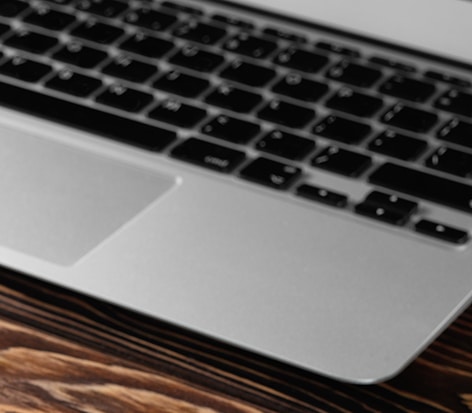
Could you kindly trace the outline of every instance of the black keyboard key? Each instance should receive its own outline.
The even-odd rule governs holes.
[[[50,30],[57,31],[62,30],[69,26],[76,21],[75,17],[72,15],[54,10],[47,6],[40,6],[32,10],[23,20],[27,23],[44,28]]]
[[[1,24],[0,22],[0,36],[1,36],[6,33],[10,30],[10,26],[9,26],[5,24]]]
[[[163,31],[170,27],[178,21],[177,17],[171,14],[145,7],[139,7],[141,8],[132,10],[125,14],[124,19],[125,22],[131,24],[148,29],[158,31]]]
[[[438,120],[438,116],[434,113],[420,109],[413,108],[400,103],[398,103],[387,111],[382,117],[381,120],[385,124],[404,129],[418,133],[425,133],[431,130]]]
[[[380,86],[379,91],[382,93],[399,98],[415,102],[424,102],[435,93],[436,87],[431,83],[397,74],[390,78]]]
[[[273,130],[265,135],[264,137],[257,142],[256,149],[268,153],[293,160],[300,160],[306,157],[309,153],[313,151],[315,147],[315,143],[313,140],[305,138],[280,130]]]
[[[270,36],[283,41],[287,41],[293,43],[305,43],[308,39],[303,35],[287,31],[279,28],[271,27],[266,27],[263,31],[264,35]]]
[[[373,219],[386,223],[393,225],[402,226],[406,224],[409,220],[409,216],[400,211],[393,209],[389,209],[385,207],[376,205],[368,202],[361,202],[355,206],[354,210],[357,214]]]
[[[296,73],[289,73],[275,85],[272,87],[273,92],[296,99],[308,102],[316,102],[329,91],[329,87],[325,84],[317,81],[307,79]]]
[[[203,44],[208,45],[212,45],[216,43],[226,36],[226,30],[222,28],[213,25],[191,20],[193,21],[186,22],[182,24],[174,30],[174,35],[181,38]]]
[[[228,173],[232,171],[244,161],[246,153],[193,138],[189,138],[172,150],[172,156],[178,159],[211,169],[219,172]]]
[[[339,208],[345,208],[348,203],[348,198],[346,195],[324,188],[307,184],[303,184],[297,188],[296,193],[298,196],[327,205]]]
[[[231,85],[226,85],[224,84],[219,86],[208,95],[205,99],[207,103],[237,112],[242,113],[247,113],[252,111],[262,100],[262,96],[258,94],[241,89]]]
[[[312,163],[313,166],[349,177],[359,177],[365,170],[371,166],[372,160],[369,156],[355,152],[354,152],[331,146],[327,148],[313,158]]]
[[[368,194],[364,201],[365,202],[372,204],[391,210],[396,210],[401,212],[409,216],[417,212],[418,208],[418,203],[398,196],[394,194],[390,194],[378,191],[373,191]]]
[[[127,56],[119,56],[106,65],[102,70],[103,73],[112,76],[124,79],[133,82],[141,83],[147,80],[157,72],[157,66],[138,61]]]
[[[276,72],[271,68],[239,60],[235,60],[226,68],[220,74],[223,78],[251,86],[256,87],[261,87],[265,85],[269,82],[276,76]]]
[[[153,95],[126,87],[120,84],[113,84],[106,89],[106,90],[96,97],[96,101],[102,104],[123,110],[129,112],[139,112],[153,101]]]
[[[330,139],[349,144],[357,144],[366,138],[370,133],[372,129],[369,125],[341,117],[337,115],[330,115],[316,125],[313,129],[313,133],[320,136]]]
[[[104,17],[111,18],[115,17],[124,12],[128,7],[126,3],[121,1],[113,0],[81,0],[76,4],[77,9],[83,11],[99,15]]]
[[[181,4],[174,1],[162,1],[161,5],[175,12],[184,13],[186,14],[198,16],[203,15],[203,11],[198,8]]]
[[[256,136],[258,135],[261,129],[259,125],[243,120],[224,115],[219,115],[208,123],[203,126],[201,130],[205,134],[230,142],[238,144],[246,144]]]
[[[57,122],[116,140],[124,142],[150,150],[159,151],[176,139],[176,134],[170,131],[128,119],[95,109],[66,101],[40,93],[0,82],[0,104],[15,109]]]
[[[450,112],[468,117],[472,117],[472,94],[453,89],[443,94],[435,103],[435,107]]]
[[[424,76],[430,79],[438,81],[452,85],[466,88],[472,86],[472,82],[466,79],[462,78],[452,75],[431,70],[429,70],[424,73]]]
[[[33,83],[37,82],[47,75],[53,69],[48,65],[37,62],[17,56],[8,60],[0,65],[0,74],[8,76],[24,81]]]
[[[76,73],[68,69],[63,69],[54,77],[45,83],[46,87],[68,94],[81,97],[87,97],[103,85],[102,84],[101,80],[88,76]]]
[[[364,201],[355,206],[354,211],[358,214],[364,216],[386,223],[399,226],[402,226],[407,224],[412,214],[416,212],[418,208],[418,203],[401,198],[396,195],[391,195],[376,191],[374,191],[368,195]]]
[[[363,65],[351,62],[347,60],[343,60],[332,67],[327,71],[327,77],[338,81],[360,87],[370,87],[382,77],[382,72],[377,69]]]
[[[326,102],[326,106],[330,108],[357,116],[362,117],[371,117],[383,107],[383,100],[377,97],[354,91],[351,88],[343,87],[333,96]]]
[[[196,46],[190,45],[186,45],[169,59],[170,63],[188,68],[200,72],[211,72],[223,64],[225,61],[224,57],[218,54],[200,49]]]
[[[276,42],[252,35],[246,32],[243,32],[229,39],[224,43],[223,48],[229,51],[251,57],[257,59],[264,58],[276,50],[277,46]]]
[[[22,1],[16,0],[2,0],[0,4],[0,16],[6,17],[10,18],[15,17],[28,8],[28,4]]]
[[[440,240],[459,245],[467,243],[470,239],[470,234],[468,231],[440,223],[427,220],[421,220],[415,224],[415,229],[417,232]]]
[[[437,135],[438,138],[444,140],[460,145],[470,148],[472,148],[472,123],[465,122],[458,119],[453,119],[440,129]]]
[[[226,25],[232,26],[245,29],[252,29],[255,27],[254,26],[251,22],[244,20],[228,15],[227,15],[216,14],[212,16],[212,19],[216,22]]]
[[[312,121],[315,117],[315,111],[309,108],[297,105],[280,100],[274,99],[258,112],[258,117],[261,119],[292,128],[302,128]]]
[[[303,171],[299,168],[264,158],[258,158],[251,163],[242,170],[241,170],[240,174],[243,178],[272,188],[281,190],[286,189],[292,185],[301,175]]]
[[[78,42],[70,42],[65,45],[58,51],[54,53],[53,57],[58,60],[84,68],[93,68],[96,66],[108,57],[107,53],[84,45]]]
[[[19,49],[30,52],[36,54],[44,54],[58,43],[58,41],[56,38],[37,33],[32,31],[25,30],[15,31],[12,36],[8,37],[4,42],[5,45],[11,47]]]
[[[425,163],[428,167],[451,174],[463,177],[472,177],[472,154],[445,147],[440,147],[427,159]]]
[[[206,118],[207,114],[206,110],[187,104],[186,104],[174,99],[169,99],[161,103],[148,114],[150,118],[164,122],[178,127],[187,128],[192,128]]]
[[[372,63],[389,68],[406,72],[416,72],[416,68],[412,65],[408,63],[402,62],[388,58],[376,56],[374,56],[369,59]]]
[[[170,51],[174,48],[174,44],[170,41],[156,37],[143,34],[144,33],[136,33],[130,37],[125,40],[119,47],[124,50],[147,57],[152,58],[160,58]]]
[[[368,148],[372,151],[406,161],[418,158],[428,147],[428,145],[426,141],[396,132],[391,130],[386,130],[377,136],[369,143]]]
[[[359,51],[352,48],[337,44],[327,42],[323,41],[319,41],[316,45],[318,48],[328,52],[333,53],[339,54],[345,56],[356,58],[361,56],[360,52]]]
[[[378,168],[369,176],[369,181],[373,184],[377,185],[447,206],[457,209],[472,213],[472,186],[417,170],[390,163],[385,163]]]
[[[208,80],[182,73],[176,70],[168,72],[158,79],[153,85],[157,89],[186,97],[196,97],[200,95],[210,86],[210,82]]]
[[[112,43],[123,35],[126,32],[121,28],[93,20],[94,19],[89,19],[73,29],[71,32],[71,35],[85,39],[89,41],[97,43],[107,45]]]
[[[329,58],[323,55],[306,50],[294,47],[291,47],[279,53],[274,59],[274,63],[283,66],[293,69],[309,73],[316,73],[329,63]]]

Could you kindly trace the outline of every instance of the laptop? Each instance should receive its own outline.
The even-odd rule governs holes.
[[[351,383],[371,383],[386,380],[401,372],[472,300],[472,48],[472,2],[461,0],[243,0],[235,1],[185,0],[2,0],[0,7],[0,193],[0,264],[54,284],[67,287],[304,370]]]

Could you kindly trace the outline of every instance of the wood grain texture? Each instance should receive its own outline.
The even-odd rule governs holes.
[[[236,349],[191,332],[58,288],[6,270],[0,270],[0,413],[78,413],[142,412],[185,413],[281,413],[334,412],[472,412],[472,307],[467,311],[417,360],[404,372],[389,382],[371,386],[356,386],[337,382]]]

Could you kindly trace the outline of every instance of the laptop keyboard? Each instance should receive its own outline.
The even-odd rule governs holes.
[[[314,202],[454,244],[466,244],[470,238],[468,229],[432,219],[420,213],[424,202],[451,208],[465,214],[472,214],[472,89],[471,79],[446,73],[431,64],[427,70],[419,69],[412,63],[378,55],[370,55],[362,49],[330,40],[328,34],[317,35],[319,41],[303,34],[307,28],[292,31],[251,19],[171,1],[71,0],[3,0],[0,4],[0,104],[95,133],[152,151],[162,151],[175,159],[234,176]],[[371,188],[361,200],[352,198],[343,191],[314,183],[317,171],[366,183]]]

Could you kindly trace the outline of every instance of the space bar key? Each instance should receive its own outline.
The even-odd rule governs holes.
[[[12,85],[0,81],[0,105],[27,113],[46,119],[51,120],[89,132],[153,151],[160,151],[178,137],[175,132],[147,124],[82,105]]]
[[[472,213],[472,186],[417,170],[389,163],[385,163],[378,168],[370,175],[369,180],[372,184],[377,185],[418,197],[453,208]]]

